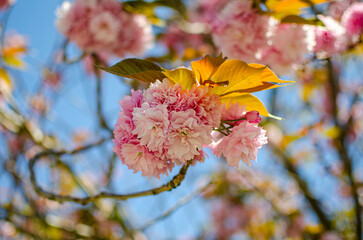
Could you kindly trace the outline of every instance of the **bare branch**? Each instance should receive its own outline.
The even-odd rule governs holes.
[[[127,199],[145,196],[156,195],[166,191],[170,191],[180,185],[184,179],[188,169],[192,161],[187,162],[180,170],[180,171],[172,180],[165,184],[159,187],[144,191],[137,192],[129,194],[117,194],[105,192],[100,192],[99,194],[82,198],[65,195],[61,195],[46,191],[37,184],[35,172],[35,165],[38,160],[43,157],[49,156],[53,156],[72,155],[89,149],[95,146],[102,144],[107,139],[102,139],[94,143],[87,145],[77,149],[69,151],[65,150],[59,151],[54,151],[50,150],[39,153],[29,160],[28,166],[30,173],[30,177],[31,183],[35,191],[41,196],[48,199],[61,202],[68,201],[84,204],[100,199],[108,198],[122,200],[127,200]]]

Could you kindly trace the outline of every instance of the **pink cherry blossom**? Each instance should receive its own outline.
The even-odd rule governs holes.
[[[251,160],[256,160],[257,156],[258,148],[267,143],[267,137],[265,137],[266,131],[259,127],[246,121],[233,128],[231,134],[224,137],[216,143],[213,149],[213,153],[220,157],[222,154],[226,159],[228,164],[234,167],[238,167],[241,159],[245,163],[250,166],[251,164]]]
[[[124,144],[122,148],[121,153],[123,159],[123,163],[127,165],[129,169],[133,169],[135,172],[140,171],[143,176],[149,176],[147,177],[153,176],[160,179],[160,174],[168,175],[168,169],[170,172],[174,164],[167,161],[156,156],[151,152],[149,151],[147,147],[140,145],[139,140],[136,139],[126,144]]]
[[[140,140],[140,145],[147,145],[148,149],[152,151],[157,151],[161,152],[164,146],[164,143],[166,139],[166,135],[169,127],[169,123],[167,105],[163,104],[161,105],[157,105],[154,107],[150,107],[148,103],[146,102],[142,104],[141,108],[135,108],[133,112],[133,117],[135,128],[133,132]]]
[[[232,103],[228,107],[228,109],[226,105],[223,106],[221,119],[224,120],[234,120],[241,119],[245,117],[245,106],[237,103]],[[239,125],[243,120],[239,121],[235,121],[229,122],[231,124],[235,126]]]
[[[264,49],[262,53],[262,58],[261,62],[268,65],[274,72],[281,75],[286,74],[290,72],[294,66],[304,63],[308,54],[312,53],[315,43],[314,30],[315,29],[309,26],[290,24],[280,24],[271,32],[270,41],[270,46]]]
[[[335,20],[328,16],[319,15],[318,18],[324,23],[325,27],[315,27],[315,38],[316,44],[314,48],[314,52],[318,53],[322,57],[327,57],[334,54],[341,52],[345,50],[347,46],[347,39],[345,35],[346,33],[345,29]]]
[[[257,124],[261,121],[261,117],[259,116],[259,112],[257,111],[249,111],[251,112],[247,112],[245,116],[246,120],[251,123],[257,123]]]
[[[122,57],[129,53],[134,55],[141,54],[152,45],[153,37],[151,27],[145,16],[132,14],[123,11],[121,3],[116,0],[75,0],[72,4],[68,2],[64,2],[57,12],[58,17],[56,24],[60,32],[73,42],[83,51],[98,53],[105,52],[114,56]]]
[[[173,49],[175,51],[181,56],[183,55],[186,48],[190,48],[197,49],[201,48],[205,43],[204,44],[203,36],[200,34],[194,34],[186,32],[181,29],[177,26],[176,25],[172,25],[167,28],[165,32],[160,39],[163,44],[169,48]]]
[[[192,164],[204,160],[203,146],[210,144],[212,140],[211,132],[215,126],[219,126],[221,113],[221,105],[218,96],[212,96],[207,88],[202,86],[195,86],[191,89],[186,90],[181,88],[180,84],[173,84],[169,79],[164,79],[163,82],[157,81],[151,84],[149,88],[143,92],[139,91],[133,91],[131,95],[126,97],[120,101],[121,111],[116,123],[114,133],[114,147],[113,151],[117,154],[123,163],[136,172],[141,171],[144,176],[149,176],[160,177],[160,174],[167,174],[172,169],[175,164],[180,165],[192,160]]]
[[[239,0],[235,0],[228,3],[213,22],[212,27],[212,35],[215,45],[226,55],[232,58],[239,59],[249,62],[256,62],[260,57],[262,48],[266,47],[268,43],[267,34],[274,22],[273,18],[259,14],[252,8],[252,1]]]
[[[171,128],[169,133],[167,137],[168,142],[167,147],[167,156],[179,165],[185,163],[190,160],[193,160],[194,156],[199,156],[202,149],[203,145],[207,145],[211,143],[211,128],[207,125],[199,125],[199,120],[194,110],[188,109],[187,111],[183,111],[177,112],[173,111],[170,116]]]
[[[342,24],[346,29],[347,34],[352,37],[356,37],[363,33],[363,3],[358,2],[360,3],[354,3],[348,8],[347,8],[343,14],[341,22],[342,22]]]
[[[196,114],[200,120],[200,123],[204,125],[208,125],[211,127],[218,127],[220,123],[221,116],[222,106],[217,95],[210,94],[210,89],[205,86],[200,86],[194,85],[193,88],[188,91],[182,91],[182,97],[185,101],[186,105],[184,109],[190,109],[190,108],[195,110]]]
[[[224,8],[224,6],[230,1],[226,0],[197,0],[196,4],[193,8],[189,15],[190,15],[190,19],[193,21],[209,23],[212,23],[213,21],[217,16],[220,10]]]

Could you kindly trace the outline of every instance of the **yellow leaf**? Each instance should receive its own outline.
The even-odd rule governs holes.
[[[194,72],[197,79],[200,84],[204,84],[204,81],[210,80],[212,76],[217,70],[220,65],[224,63],[227,58],[223,58],[221,53],[218,57],[212,57],[208,55],[204,57],[200,60],[191,62],[191,66],[193,71]]]
[[[7,48],[3,49],[3,56],[12,56],[19,53],[24,53],[28,50],[24,47],[13,47],[11,48]]]
[[[331,139],[335,139],[338,138],[341,132],[340,128],[336,126],[334,126],[328,129],[325,129],[323,133],[324,135]]]
[[[178,69],[171,70],[163,69],[163,74],[168,78],[171,80],[176,83],[180,83],[183,89],[191,89],[193,85],[197,83],[193,71],[190,70],[186,68],[176,68]]]
[[[18,68],[24,68],[25,66],[24,62],[22,60],[15,58],[17,57],[11,56],[3,56],[3,59],[6,64],[13,67]]]
[[[10,78],[8,74],[5,69],[1,68],[0,69],[0,92],[8,93],[12,91],[12,83]]]
[[[263,84],[260,76],[263,70],[258,68],[249,67],[245,62],[238,60],[228,60],[223,63],[218,69],[212,77],[212,82],[217,84],[213,90],[214,93],[222,96],[229,92],[235,92],[243,89],[247,89],[257,87]]]
[[[309,7],[312,5],[325,3],[331,1],[329,0],[267,0],[265,4],[269,9],[274,11],[274,15],[280,16],[280,17],[292,14],[298,14],[300,13],[300,9]]]
[[[302,8],[306,8],[311,6],[312,5],[320,4],[329,2],[331,0],[267,0],[265,4],[269,9],[273,11],[273,15],[278,18],[281,19],[288,15],[295,15],[300,13]]]
[[[269,114],[267,110],[261,101],[256,97],[250,94],[242,94],[238,96],[228,97],[230,96],[221,97],[221,102],[226,104],[227,108],[228,108],[231,103],[238,103],[242,105],[245,105],[247,111],[251,111],[255,110],[259,112],[260,114],[261,115],[266,116],[280,120],[282,120],[282,118]]]
[[[250,93],[280,87],[293,82],[294,81],[287,81],[279,79],[269,68],[263,65],[259,64],[246,64],[245,62],[238,60],[227,60],[220,66],[216,72],[212,77],[212,82],[218,84],[213,88],[213,93],[223,96],[235,93]]]
[[[281,148],[285,148],[286,147],[291,143],[300,138],[300,136],[298,135],[287,135],[283,137],[281,144]]]

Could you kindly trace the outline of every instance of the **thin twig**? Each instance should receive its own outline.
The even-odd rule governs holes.
[[[101,127],[102,127],[107,130],[112,134],[113,133],[112,129],[108,126],[104,116],[102,112],[102,93],[101,74],[100,70],[97,66],[101,65],[103,63],[97,55],[98,54],[92,54],[92,56],[94,60],[95,65],[94,66],[94,70],[96,77],[96,92],[97,110],[97,114]]]
[[[180,200],[173,206],[167,210],[162,214],[155,218],[150,220],[146,224],[136,230],[139,231],[144,231],[144,230],[157,222],[166,218],[177,210],[181,207],[200,195],[201,191],[202,192],[212,184],[213,184],[213,181],[208,182],[205,186],[201,187],[197,190],[190,194],[184,197]]]

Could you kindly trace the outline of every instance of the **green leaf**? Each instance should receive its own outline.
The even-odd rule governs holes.
[[[281,23],[286,23],[293,24],[291,23],[300,24],[317,25],[322,25],[318,23],[320,22],[319,21],[309,20],[305,19],[300,16],[296,15],[289,15],[285,17],[281,20]]]
[[[99,68],[115,75],[132,79],[148,82],[154,82],[157,80],[163,80],[166,76],[162,73],[162,69],[156,64],[149,61],[133,58],[129,58],[131,59],[126,59],[110,67],[104,67],[96,66]]]
[[[178,69],[171,70],[163,69],[163,72],[165,76],[176,83],[180,83],[183,89],[191,89],[193,85],[197,83],[196,80],[194,73],[190,70],[186,68],[176,68]]]

